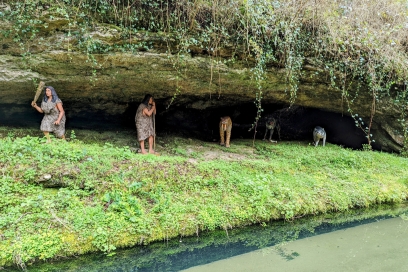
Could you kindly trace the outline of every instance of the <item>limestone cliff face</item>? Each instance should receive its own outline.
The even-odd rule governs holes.
[[[118,52],[88,55],[75,50],[68,50],[75,42],[74,38],[69,40],[61,33],[64,23],[55,19],[55,26],[49,25],[50,32],[42,38],[42,43],[34,42],[25,45],[24,49],[7,37],[3,37],[0,43],[0,124],[21,126],[38,125],[41,116],[31,108],[30,103],[33,99],[37,85],[40,80],[54,87],[62,100],[68,117],[67,128],[81,127],[98,129],[132,127],[136,107],[147,92],[156,98],[160,112],[157,117],[158,131],[171,130],[195,131],[197,135],[212,134],[207,138],[217,138],[217,126],[220,115],[232,115],[236,132],[235,136],[246,137],[245,133],[257,117],[255,103],[257,88],[250,71],[252,64],[246,61],[238,60],[226,62],[232,51],[226,48],[217,60],[198,48],[191,48],[192,54],[180,59],[176,53],[165,53],[169,48],[160,38],[159,34],[147,36],[141,35],[133,38],[152,43],[148,50],[138,50],[133,53]],[[315,125],[325,126],[328,136],[328,142],[358,148],[366,142],[363,133],[355,125],[339,92],[332,91],[329,87],[328,80],[312,66],[306,65],[294,105],[282,117],[284,122],[289,125],[282,124],[282,138],[287,140],[300,139],[311,139],[311,131]],[[387,151],[399,151],[403,143],[402,129],[398,120],[401,114],[389,99],[385,98],[377,103],[377,111],[374,118],[372,129],[375,148]],[[289,88],[285,82],[285,70],[271,65],[267,72],[267,79],[262,86],[263,93],[262,106],[265,114],[289,107],[289,94],[285,91]],[[367,92],[361,90],[351,109],[368,123],[370,114],[371,98]],[[115,31],[110,29],[89,34],[111,44],[115,44]]]

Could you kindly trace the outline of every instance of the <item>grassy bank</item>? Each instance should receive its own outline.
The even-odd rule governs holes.
[[[352,208],[367,207],[380,203],[402,202],[408,198],[408,159],[385,153],[366,151],[353,151],[329,144],[325,147],[314,148],[306,143],[292,142],[271,143],[258,141],[252,147],[252,139],[232,140],[229,150],[212,143],[172,136],[158,136],[157,149],[162,156],[136,154],[134,150],[136,146],[132,133],[101,133],[78,131],[70,134],[70,142],[54,140],[52,144],[45,144],[37,131],[0,128],[0,164],[1,168],[0,189],[0,267],[14,263],[21,265],[50,258],[75,255],[98,250],[110,253],[118,247],[124,247],[199,233],[205,230],[226,229],[278,219],[294,220],[307,214],[319,214],[331,211],[344,211]],[[62,188],[47,188],[57,183]]]
[[[407,221],[408,207],[405,203],[392,205],[382,204],[369,208],[353,209],[343,212],[307,216],[290,221],[279,220],[260,225],[255,225],[227,230],[218,230],[200,233],[199,237],[195,236],[185,237],[181,239],[174,239],[164,242],[159,241],[144,247],[135,247],[127,249],[116,250],[114,256],[107,257],[102,253],[87,254],[66,260],[47,262],[40,262],[30,267],[28,271],[45,272],[58,272],[63,271],[88,272],[111,271],[132,271],[136,268],[141,271],[181,271],[187,268],[192,263],[201,264],[228,258],[250,252],[256,249],[263,249],[269,252],[272,251],[289,261],[295,258],[294,252],[283,249],[293,241],[304,238],[375,222],[385,219],[399,216]],[[274,249],[264,249],[274,245]]]

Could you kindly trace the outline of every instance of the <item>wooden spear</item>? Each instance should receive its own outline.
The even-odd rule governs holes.
[[[156,139],[155,124],[155,115],[153,112],[153,121],[154,135],[153,146],[154,152],[156,152],[156,148],[155,146],[156,142],[155,138]]]

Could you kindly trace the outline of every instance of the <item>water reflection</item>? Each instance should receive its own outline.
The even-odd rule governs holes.
[[[183,271],[187,272],[218,271],[232,271],[236,272],[253,271],[261,272],[265,271],[300,271],[304,272],[313,271],[330,271],[334,272],[355,271],[408,271],[408,222],[398,218],[393,218],[362,225],[302,239],[287,243],[283,245],[269,247],[230,258],[191,268]]]
[[[301,218],[292,222],[282,221],[275,222],[262,226],[255,226],[225,231],[217,231],[209,233],[201,233],[199,237],[182,238],[147,246],[117,251],[115,255],[110,257],[100,254],[95,254],[61,262],[49,263],[28,267],[29,271],[180,271],[305,271],[408,271],[408,262],[406,258],[408,251],[408,221],[403,219],[408,212],[408,205],[397,206],[379,206],[372,209],[354,210],[344,213],[328,214],[306,218]],[[5,271],[14,271],[9,269]]]

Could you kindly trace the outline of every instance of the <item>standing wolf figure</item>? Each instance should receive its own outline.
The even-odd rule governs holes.
[[[326,138],[326,133],[324,129],[325,128],[319,127],[321,126],[316,126],[313,131],[313,139],[315,144],[315,148],[317,146],[321,138],[322,140],[323,138],[323,146],[325,146]]]
[[[266,140],[266,138],[268,131],[270,132],[269,139],[269,141],[273,143],[277,143],[277,141],[271,139],[275,128],[277,129],[278,133],[279,141],[280,139],[280,125],[278,121],[272,116],[267,116],[265,117],[266,123],[266,128],[263,140]]]

